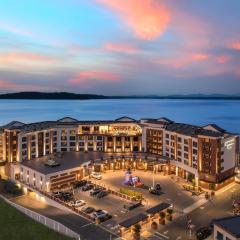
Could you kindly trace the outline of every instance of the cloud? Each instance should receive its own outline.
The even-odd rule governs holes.
[[[37,90],[37,91],[41,90],[45,90],[49,89],[46,87],[25,83],[16,83],[9,81],[0,79],[0,87],[1,91],[33,91]]]
[[[140,50],[135,47],[129,44],[121,44],[107,43],[104,47],[104,49],[109,51],[116,52],[124,53],[129,54],[133,54],[139,51]]]
[[[168,8],[162,3],[152,0],[98,0],[96,1],[106,6],[111,9],[118,14],[123,21],[132,29],[135,35],[139,38],[146,40],[152,40],[158,37],[165,32],[170,20],[170,12]]]
[[[3,64],[22,63],[22,62],[41,63],[52,63],[56,61],[57,60],[53,58],[42,54],[33,53],[23,52],[12,52],[10,53],[0,54],[0,63]]]
[[[68,81],[69,83],[73,85],[77,85],[81,83],[82,84],[86,84],[90,82],[91,81],[101,81],[114,82],[120,80],[120,76],[114,73],[107,71],[81,71],[80,73],[73,78]]]
[[[223,56],[218,56],[216,57],[216,61],[219,63],[225,63],[229,61],[231,57],[227,55],[221,55]]]
[[[1,30],[11,33],[24,36],[27,37],[33,36],[31,35],[33,34],[29,31],[25,29],[14,26],[6,23],[0,22],[0,30]]]
[[[240,41],[236,41],[238,42],[233,42],[230,47],[233,49],[238,50],[240,50]]]
[[[197,54],[193,54],[192,57],[193,60],[200,61],[208,60],[209,58],[210,57],[206,54],[200,53],[195,53]]]

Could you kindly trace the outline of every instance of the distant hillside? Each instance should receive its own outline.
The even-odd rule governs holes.
[[[199,94],[177,95],[170,95],[164,96],[152,95],[120,96],[107,96],[103,95],[87,94],[80,94],[65,92],[53,92],[49,93],[45,92],[17,92],[19,93],[14,93],[0,94],[0,99],[25,99],[36,100],[41,99],[45,100],[49,99],[56,100],[79,100],[102,99],[190,99],[195,100],[199,99],[222,100],[240,100],[240,95],[238,94],[234,95],[214,94],[209,94],[207,95],[203,94]]]
[[[79,94],[64,92],[54,92],[50,93],[36,92],[21,92],[17,93],[14,93],[0,94],[0,99],[43,99],[62,100],[79,100],[98,99],[104,99],[108,97],[102,95],[86,94]]]

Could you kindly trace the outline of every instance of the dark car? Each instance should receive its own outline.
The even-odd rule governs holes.
[[[123,209],[132,210],[142,205],[141,204],[140,202],[134,202],[136,203],[130,203],[124,205],[123,207],[125,208]]]
[[[94,188],[94,185],[92,184],[86,184],[86,185],[82,187],[82,191],[88,191]]]
[[[76,181],[74,184],[74,188],[79,188],[84,186],[88,183],[87,180],[83,180],[79,181]]]
[[[82,211],[85,213],[89,214],[94,212],[96,210],[92,207],[86,207],[82,208]]]
[[[103,191],[103,188],[100,187],[96,187],[90,191],[90,196],[95,196],[102,191]]]
[[[98,198],[102,198],[108,195],[108,191],[102,190],[104,191],[100,191],[97,195]]]
[[[161,195],[162,191],[161,193],[161,188],[160,184],[156,184],[155,187],[150,188],[149,191],[151,194],[157,195]]]
[[[196,232],[196,236],[197,240],[203,240],[210,236],[212,233],[212,229],[209,227],[203,227],[199,228]]]

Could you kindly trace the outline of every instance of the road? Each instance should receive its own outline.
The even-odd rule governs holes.
[[[233,215],[232,210],[232,204],[233,198],[240,195],[240,184],[235,184],[234,186],[222,193],[214,197],[214,199],[209,201],[200,207],[196,209],[187,215],[184,215],[178,218],[171,223],[161,228],[160,233],[161,235],[155,234],[159,235],[150,239],[154,240],[165,239],[171,240],[177,240],[195,239],[195,232],[199,227],[208,226],[212,220],[212,219],[217,218],[232,216]],[[187,222],[189,219],[192,220],[192,224],[194,225],[191,238],[189,238],[189,232],[187,229]]]

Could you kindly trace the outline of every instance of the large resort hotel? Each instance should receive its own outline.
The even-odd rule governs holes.
[[[167,174],[174,174],[189,181],[195,180],[197,185],[208,189],[212,183],[218,189],[233,181],[235,173],[239,160],[239,136],[228,132],[214,124],[210,124],[202,127],[187,124],[177,123],[166,118],[137,120],[127,117],[122,117],[118,119],[109,121],[81,121],[67,117],[56,121],[49,121],[26,124],[18,121],[14,121],[0,128],[0,173],[13,180],[19,181],[40,190],[48,192],[71,186],[75,181],[87,176],[93,171],[98,172],[112,170],[136,169],[147,171],[163,172]]]

